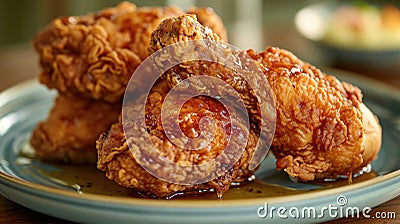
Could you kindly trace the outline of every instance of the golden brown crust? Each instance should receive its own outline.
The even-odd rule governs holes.
[[[47,119],[39,124],[33,131],[31,139],[31,144],[35,149],[37,157],[46,161],[77,164],[95,164],[97,159],[97,154],[95,146],[95,142],[99,135],[110,127],[117,119],[121,109],[121,105],[97,101],[79,96],[62,94],[57,97],[54,105]]]
[[[100,99],[110,102],[119,102],[122,98],[127,84],[133,72],[143,59],[147,57],[147,50],[151,33],[162,19],[184,13],[175,7],[157,8],[141,8],[137,9],[135,5],[124,1],[115,7],[85,16],[67,17],[57,18],[47,27],[38,34],[33,43],[39,55],[42,71],[39,76],[39,80],[50,88],[56,88],[62,93],[78,93],[96,99]]]
[[[197,16],[189,14],[187,15],[183,15],[179,17],[176,17],[163,20],[152,34],[150,41],[149,52],[151,54],[167,46],[180,42],[191,40],[201,40],[205,39],[220,42],[221,40],[219,36],[213,32],[210,28],[202,26],[198,21],[197,23]]]
[[[203,191],[214,189],[220,197],[228,189],[232,181],[236,178],[240,166],[247,160],[247,156],[254,150],[257,137],[251,131],[246,151],[238,162],[222,176],[204,183],[188,185],[170,183],[153,176],[142,167],[137,160],[129,150],[127,142],[140,149],[140,153],[145,154],[145,158],[158,158],[159,154],[155,154],[147,147],[153,147],[144,143],[143,139],[148,135],[155,146],[163,156],[177,164],[194,165],[203,164],[215,158],[225,149],[231,133],[229,114],[223,106],[214,99],[203,96],[195,97],[184,103],[179,113],[180,121],[180,127],[185,135],[191,138],[197,137],[200,133],[199,127],[201,119],[205,117],[212,117],[214,122],[212,128],[214,132],[211,142],[205,146],[198,145],[199,142],[193,141],[193,145],[184,144],[188,148],[194,148],[198,150],[184,150],[173,143],[167,138],[162,125],[170,125],[165,123],[161,124],[161,108],[166,95],[170,89],[162,79],[155,86],[147,98],[146,111],[146,118],[147,130],[133,121],[126,121],[123,126],[134,135],[126,140],[121,122],[114,124],[108,132],[101,135],[97,142],[98,156],[98,168],[106,172],[107,177],[123,186],[134,188],[145,194],[166,197],[180,192]],[[196,172],[206,172],[203,170],[189,167],[180,173],[173,173],[180,182],[190,175],[196,175]],[[172,171],[167,167],[159,167],[158,172],[162,177]],[[245,136],[243,127],[238,127],[234,132],[241,136]],[[246,139],[236,138],[230,140],[237,145]],[[131,112],[138,109],[134,107],[125,108]],[[242,172],[239,174],[248,177],[249,173]],[[157,163],[151,166],[158,166]]]
[[[288,51],[275,48],[267,48],[263,53],[257,53],[251,50],[247,53],[263,66],[263,70],[275,94],[277,113],[276,130],[274,140],[271,148],[277,158],[277,169],[283,169],[291,175],[305,181],[324,177],[334,178],[338,175],[352,172],[362,164],[362,151],[363,131],[362,114],[359,108],[361,101],[361,93],[359,89],[348,84],[343,84],[332,76],[326,75],[316,68],[300,60]]]
[[[184,80],[190,77],[203,75],[215,77],[222,80],[236,91],[240,97],[240,101],[245,105],[247,111],[242,111],[242,113],[248,113],[251,124],[251,130],[254,134],[252,140],[257,144],[258,141],[266,141],[273,138],[273,132],[263,133],[263,137],[259,138],[261,127],[261,116],[260,107],[256,97],[255,92],[262,92],[261,88],[266,87],[260,84],[256,76],[251,76],[242,77],[237,67],[232,67],[221,62],[232,63],[232,61],[224,61],[225,58],[235,57],[239,60],[243,67],[250,66],[254,66],[254,62],[243,52],[237,52],[233,54],[232,50],[223,45],[209,44],[202,42],[193,42],[189,48],[185,45],[174,45],[174,56],[170,55],[164,55],[164,52],[159,53],[155,58],[158,64],[163,65],[174,60],[183,62],[163,74],[162,78],[166,80],[171,89]],[[175,18],[165,19],[153,33],[149,52],[155,52],[163,48],[174,44],[180,42],[207,40],[213,43],[221,42],[221,39],[210,29],[200,24],[195,15],[185,15]],[[254,170],[249,170],[249,161],[253,156],[256,147],[246,149],[239,168],[239,174],[234,180],[240,182],[245,180],[256,171]],[[188,54],[198,54],[203,56],[209,54],[210,58],[219,63],[205,60],[184,62]],[[206,81],[209,79],[198,79],[196,85],[209,87],[214,85]],[[268,94],[262,98],[264,105],[269,104],[273,101]],[[250,87],[246,80],[250,80],[254,83],[258,82],[258,86],[249,92]],[[221,96],[226,96],[222,89],[214,88],[219,93],[215,94]],[[266,117],[264,122],[268,123],[273,121],[273,117]],[[230,105],[237,105],[238,101],[231,101]],[[259,145],[264,145],[260,142]]]
[[[256,86],[253,91],[249,91],[250,87],[246,80],[240,75],[240,71],[236,71],[228,65],[221,63],[217,63],[203,60],[199,63],[195,62],[184,62],[187,55],[192,54],[194,50],[198,55],[205,54],[209,54],[211,59],[218,61],[224,61],[223,58],[233,57],[232,51],[224,46],[215,45],[207,46],[202,42],[195,42],[201,40],[208,40],[212,43],[221,42],[221,39],[210,29],[201,25],[196,19],[196,15],[185,15],[175,18],[170,18],[163,21],[152,35],[149,52],[153,53],[163,48],[179,42],[196,41],[191,43],[193,46],[188,48],[184,45],[174,45],[174,56],[166,55],[162,52],[155,57],[156,62],[161,66],[174,60],[181,63],[163,74],[162,78],[166,79],[167,83],[171,88],[178,84],[183,80],[193,76],[204,75],[217,77],[225,82],[236,90],[247,109],[250,114],[250,120],[256,123],[257,128],[259,128],[260,117],[260,109],[255,94],[262,86]],[[252,65],[253,62],[245,61],[252,59],[249,57],[242,57],[245,52],[239,52],[234,55],[239,58],[245,67],[248,64]],[[246,77],[254,83],[257,83],[257,78],[254,76]],[[263,100],[268,101],[268,99]]]
[[[132,155],[129,149],[124,136],[123,135],[122,123],[115,123],[107,133],[102,134],[97,142],[98,154],[98,169],[106,171],[106,175],[109,179],[114,181],[123,186],[136,189],[145,195],[161,197],[166,197],[180,192],[191,191],[198,189],[207,190],[211,188],[211,186],[203,185],[198,185],[194,186],[173,184],[162,180],[153,176],[140,165]],[[158,142],[156,141],[162,142],[163,140],[154,137],[153,141]]]

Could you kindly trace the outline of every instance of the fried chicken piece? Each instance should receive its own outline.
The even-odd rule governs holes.
[[[155,8],[137,8],[134,4],[123,2],[112,8],[84,16],[62,17],[53,20],[51,24],[39,33],[32,43],[39,55],[42,71],[39,76],[40,82],[51,88],[56,88],[62,93],[78,93],[94,99],[100,99],[110,102],[119,102],[122,98],[127,84],[134,70],[147,55],[147,48],[151,33],[161,20],[168,17],[182,15],[182,11],[175,7]]]
[[[379,151],[381,139],[381,130],[378,120],[362,102],[361,90],[345,82],[341,82],[334,77],[324,73],[315,67],[299,59],[290,52],[269,46],[264,52],[259,53],[252,50],[247,50],[246,54],[255,61],[268,80],[274,96],[276,107],[276,126],[275,133],[271,147],[272,151],[277,158],[276,169],[283,169],[291,176],[304,181],[327,178],[335,178],[339,175],[349,175],[360,170],[374,159]],[[216,61],[221,61],[230,54],[239,55],[234,50],[226,49],[226,53],[217,49],[221,48],[216,44],[219,40],[216,35],[199,24],[194,16],[185,15],[178,18],[172,18],[164,20],[153,34],[151,46],[151,52],[181,41],[196,40],[208,40],[215,44],[204,44],[199,41],[197,49],[208,49],[215,52]],[[239,84],[243,81],[236,74],[215,63],[201,61],[197,62],[181,63],[165,76],[171,88],[187,78],[200,75],[214,76],[229,82],[236,78]],[[260,87],[256,85],[237,85],[241,96],[257,91]],[[188,53],[178,48],[178,57],[183,61]],[[255,123],[260,121],[256,113],[249,113],[251,121]],[[246,105],[249,111],[256,111],[250,100]],[[162,65],[165,61],[165,57],[160,57],[157,62]]]
[[[182,15],[183,11],[176,7],[145,7],[137,8],[133,3],[123,2],[114,7],[84,16],[61,17],[52,21],[50,25],[41,31],[33,41],[33,45],[38,53],[42,70],[39,76],[40,82],[51,88],[55,88],[62,93],[78,93],[94,99],[99,99],[109,102],[119,102],[122,98],[127,84],[132,74],[136,68],[148,55],[149,42],[151,33],[164,18]],[[194,9],[194,13],[201,14],[202,21],[217,29],[217,33],[221,32],[220,35],[226,37],[226,32],[221,21],[217,15],[210,10]]]
[[[98,169],[105,171],[108,178],[123,186],[136,189],[146,195],[153,195],[159,197],[166,197],[184,192],[191,193],[210,191],[215,191],[218,197],[222,197],[223,193],[228,190],[232,182],[238,174],[240,166],[247,162],[249,156],[253,153],[257,139],[257,134],[250,130],[248,139],[244,139],[248,130],[240,125],[233,126],[227,110],[218,100],[205,96],[199,96],[184,102],[179,114],[180,127],[185,135],[193,139],[201,134],[199,127],[204,117],[212,117],[214,122],[210,124],[214,134],[210,143],[204,145],[202,141],[192,141],[194,147],[198,150],[185,150],[176,145],[167,136],[162,126],[169,125],[161,122],[161,110],[165,98],[170,89],[164,80],[159,80],[148,95],[145,113],[146,123],[146,128],[141,127],[135,120],[128,120],[123,126],[121,121],[113,125],[109,131],[101,135],[97,142],[98,156]],[[162,155],[177,164],[183,163],[187,166],[201,164],[213,159],[223,151],[230,140],[234,146],[232,152],[234,154],[239,153],[243,149],[238,146],[244,143],[246,148],[239,160],[227,171],[222,175],[207,182],[195,184],[182,184],[165,181],[152,175],[141,166],[138,161],[142,158],[134,157],[128,146],[128,142],[139,149],[145,160],[156,160],[161,155],[153,155],[149,145],[143,142],[148,134],[155,147],[160,151]],[[207,169],[200,169],[189,167],[181,172],[170,174],[182,181],[191,175],[195,175],[199,172],[205,173],[211,171]],[[163,166],[153,163],[161,176],[169,175],[171,171],[170,167]],[[127,129],[134,135],[126,140],[123,128]],[[127,115],[138,109],[136,105],[124,108],[128,110]],[[228,157],[226,163],[230,163],[231,157]],[[229,139],[234,135],[239,137]],[[242,172],[238,175],[246,176]]]
[[[62,94],[56,97],[55,103],[47,119],[37,125],[32,134],[31,141],[32,146],[35,148],[37,157],[46,161],[67,163],[80,164],[95,164],[97,160],[97,152],[95,147],[95,143],[99,135],[110,127],[118,118],[121,108],[121,104],[113,104],[86,98],[78,95]]]
[[[341,82],[334,77],[324,73],[315,67],[299,59],[287,51],[275,48],[269,48],[259,54],[249,49],[248,54],[262,65],[264,73],[267,77],[275,94],[277,113],[277,123],[275,135],[271,150],[277,158],[276,169],[283,169],[291,176],[303,181],[328,178],[336,178],[340,175],[345,175],[351,177],[351,173],[356,173],[371,162],[376,156],[380,148],[381,140],[381,128],[377,119],[362,102],[361,90],[345,82]],[[369,144],[365,142],[373,140]]]
[[[259,140],[260,131],[258,126],[251,124],[248,138],[244,138],[244,127],[236,131],[236,137],[231,139],[236,146],[240,142],[246,142],[245,150],[240,156],[238,161],[224,174],[210,181],[204,183],[184,185],[165,181],[153,176],[139,165],[140,158],[135,157],[129,149],[127,141],[132,143],[131,147],[142,149],[141,153],[146,155],[146,159],[156,157],[143,141],[146,135],[146,130],[141,129],[135,122],[124,123],[120,122],[112,126],[111,130],[103,134],[97,142],[98,156],[98,168],[106,172],[107,177],[123,186],[137,189],[143,193],[162,197],[166,197],[183,192],[200,192],[212,190],[217,192],[218,197],[222,197],[223,193],[228,190],[232,182],[242,182],[248,180],[257,169],[249,169],[250,160],[253,156]],[[170,159],[177,163],[182,162],[198,164],[214,158],[224,149],[226,144],[227,128],[220,125],[228,122],[226,117],[218,117],[222,114],[227,114],[226,110],[216,104],[214,98],[203,97],[193,98],[187,102],[180,112],[180,117],[189,119],[181,119],[180,127],[187,136],[193,137],[198,135],[199,130],[194,127],[199,127],[200,118],[206,115],[216,118],[218,125],[213,129],[216,133],[211,144],[211,149],[205,150],[200,150],[200,157],[192,151],[182,151],[166,136],[164,128],[167,124],[161,122],[160,113],[164,98],[171,88],[167,80],[161,78],[151,92],[147,99],[146,118],[147,130],[154,145]],[[242,92],[250,108],[255,97],[248,92]],[[159,49],[153,33],[149,51],[153,52]],[[172,174],[179,178],[188,178],[188,172]],[[240,82],[232,78],[230,85],[240,88]],[[126,139],[123,128],[136,135]],[[161,173],[171,173],[170,168],[160,166]],[[174,32],[165,32],[166,39],[177,34]],[[214,34],[215,38],[219,40],[219,35]],[[162,25],[157,30],[163,31]],[[256,105],[253,110],[259,110]],[[235,99],[231,104],[237,103]],[[128,110],[135,110],[133,107]],[[190,172],[199,172],[195,170]],[[128,114],[133,112],[125,112]]]

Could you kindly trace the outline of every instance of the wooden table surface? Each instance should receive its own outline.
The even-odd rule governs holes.
[[[15,50],[0,54],[0,66],[7,74],[11,74],[6,79],[2,78],[0,85],[0,91],[10,86],[27,79],[34,77],[37,73],[38,69],[36,66],[36,60],[34,60],[35,56],[31,50],[23,50],[27,48],[22,47],[18,54]],[[51,217],[28,209],[8,200],[2,196],[0,196],[0,223],[29,223],[33,224],[46,223],[70,223],[70,222]],[[400,196],[399,196],[391,200],[374,208],[373,209],[370,214],[373,218],[377,213],[390,212],[396,212],[396,219],[377,219],[377,218],[365,220],[364,218],[356,219],[358,218],[346,218],[328,222],[331,223],[359,223],[363,222],[376,223],[400,223]],[[353,71],[370,76],[395,87],[400,89],[400,72],[394,75],[392,71],[389,72],[393,75],[387,75],[368,70],[357,69],[353,69]],[[19,66],[17,65],[13,66],[9,65],[17,60],[15,59],[20,59],[25,66]],[[348,67],[344,69],[351,70]]]

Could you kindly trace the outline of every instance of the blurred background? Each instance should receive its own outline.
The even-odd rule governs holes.
[[[337,1],[303,0],[245,0],[221,0],[217,1],[207,0],[171,0],[167,1],[153,0],[135,0],[134,3],[139,6],[152,6],[175,5],[185,9],[191,6],[208,6],[213,8],[222,18],[228,31],[230,43],[242,49],[253,48],[257,50],[261,50],[270,45],[290,50],[299,57],[321,68],[329,66],[357,72],[383,81],[395,86],[400,85],[398,64],[383,67],[375,66],[369,67],[364,64],[340,63],[331,55],[336,53],[323,47],[318,43],[308,39],[298,32],[295,21],[296,13],[305,7],[314,4]],[[75,15],[80,15],[116,5],[119,1],[113,0],[83,0],[24,0],[6,1],[2,0],[0,4],[0,28],[1,32],[0,39],[0,91],[24,80],[36,77],[39,71],[37,63],[37,57],[30,43],[31,39],[35,37],[36,33],[58,16]],[[311,22],[305,22],[306,26],[312,26],[316,24]],[[367,65],[371,65],[371,61],[366,61]]]

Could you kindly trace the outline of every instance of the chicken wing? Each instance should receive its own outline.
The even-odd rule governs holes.
[[[55,99],[55,104],[46,120],[38,124],[32,133],[31,144],[35,148],[37,157],[43,160],[54,162],[81,164],[95,164],[97,160],[97,152],[95,147],[95,143],[99,135],[110,127],[118,118],[121,108],[121,104],[113,104],[95,100],[77,95],[65,94],[61,94]]]

